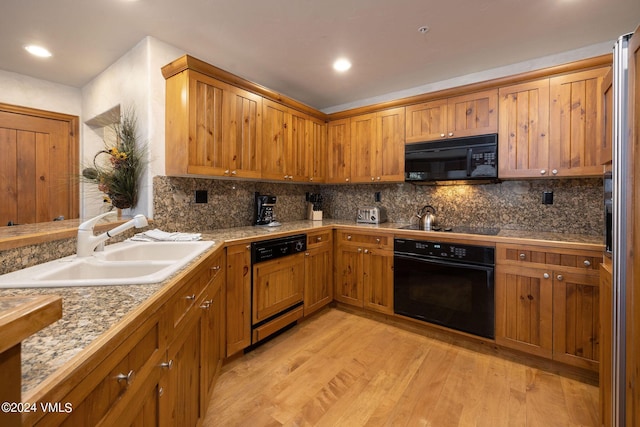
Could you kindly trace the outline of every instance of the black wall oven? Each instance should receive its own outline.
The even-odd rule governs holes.
[[[394,309],[395,313],[487,338],[493,339],[495,335],[494,316],[494,282],[495,248],[489,247],[404,239],[394,239]]]

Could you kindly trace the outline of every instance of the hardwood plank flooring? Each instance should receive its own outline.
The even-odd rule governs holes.
[[[438,427],[461,426],[511,427],[518,426],[598,426],[598,387],[421,335],[381,322],[336,309],[328,309],[253,351],[234,360],[224,366],[210,402],[204,426],[423,426]]]

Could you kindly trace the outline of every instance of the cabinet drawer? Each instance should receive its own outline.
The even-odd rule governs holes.
[[[199,274],[196,274],[183,284],[177,292],[172,298],[169,304],[172,322],[170,326],[175,330],[180,327],[181,324],[187,316],[189,312],[193,309],[198,298],[204,289],[208,281],[207,278]]]
[[[393,236],[377,233],[366,234],[343,231],[337,231],[337,243],[342,244],[365,245],[370,247],[383,248],[393,248]]]
[[[150,378],[154,376],[159,378],[166,344],[163,339],[161,315],[157,313],[131,333],[121,344],[117,346],[73,389],[61,400],[72,404],[73,409],[69,414],[52,412],[46,414],[40,425],[67,425],[72,426],[110,424],[108,420],[123,414],[134,399],[139,398],[139,394]]]
[[[307,234],[307,248],[311,249],[311,248],[323,245],[328,244],[332,241],[332,235],[333,231],[329,228],[328,230],[320,231]]]
[[[216,279],[224,270],[224,266],[225,260],[224,255],[224,251],[221,250],[217,255],[213,255],[210,262],[208,262],[209,268],[209,280],[210,282]]]
[[[602,253],[593,251],[583,251],[530,246],[524,245],[496,245],[498,263],[501,262],[508,264],[531,265],[536,264],[543,264],[549,266],[567,267],[578,268],[588,270],[599,270],[602,257]]]

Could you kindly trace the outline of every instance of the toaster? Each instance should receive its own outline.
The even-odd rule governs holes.
[[[383,207],[362,207],[357,210],[356,222],[364,224],[378,224],[387,221],[387,210]]]

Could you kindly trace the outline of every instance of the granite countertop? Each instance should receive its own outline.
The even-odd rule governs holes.
[[[23,393],[33,390],[37,385],[62,366],[81,353],[92,341],[122,320],[125,316],[172,282],[172,277],[162,283],[142,285],[47,288],[1,289],[0,297],[13,296],[58,295],[63,298],[63,318],[23,341]],[[501,230],[497,236],[480,236],[439,232],[399,230],[408,224],[392,223],[384,223],[377,225],[361,225],[351,221],[339,220],[308,221],[304,220],[285,223],[278,227],[257,227],[253,226],[203,231],[203,239],[217,241],[212,251],[223,245],[264,239],[281,235],[307,232],[327,227],[338,226],[359,229],[367,229],[401,233],[416,236],[425,236],[472,239],[488,242],[522,242],[522,239],[534,239],[531,241],[547,241],[555,243],[572,244],[594,250],[602,249],[602,237],[508,230]]]

